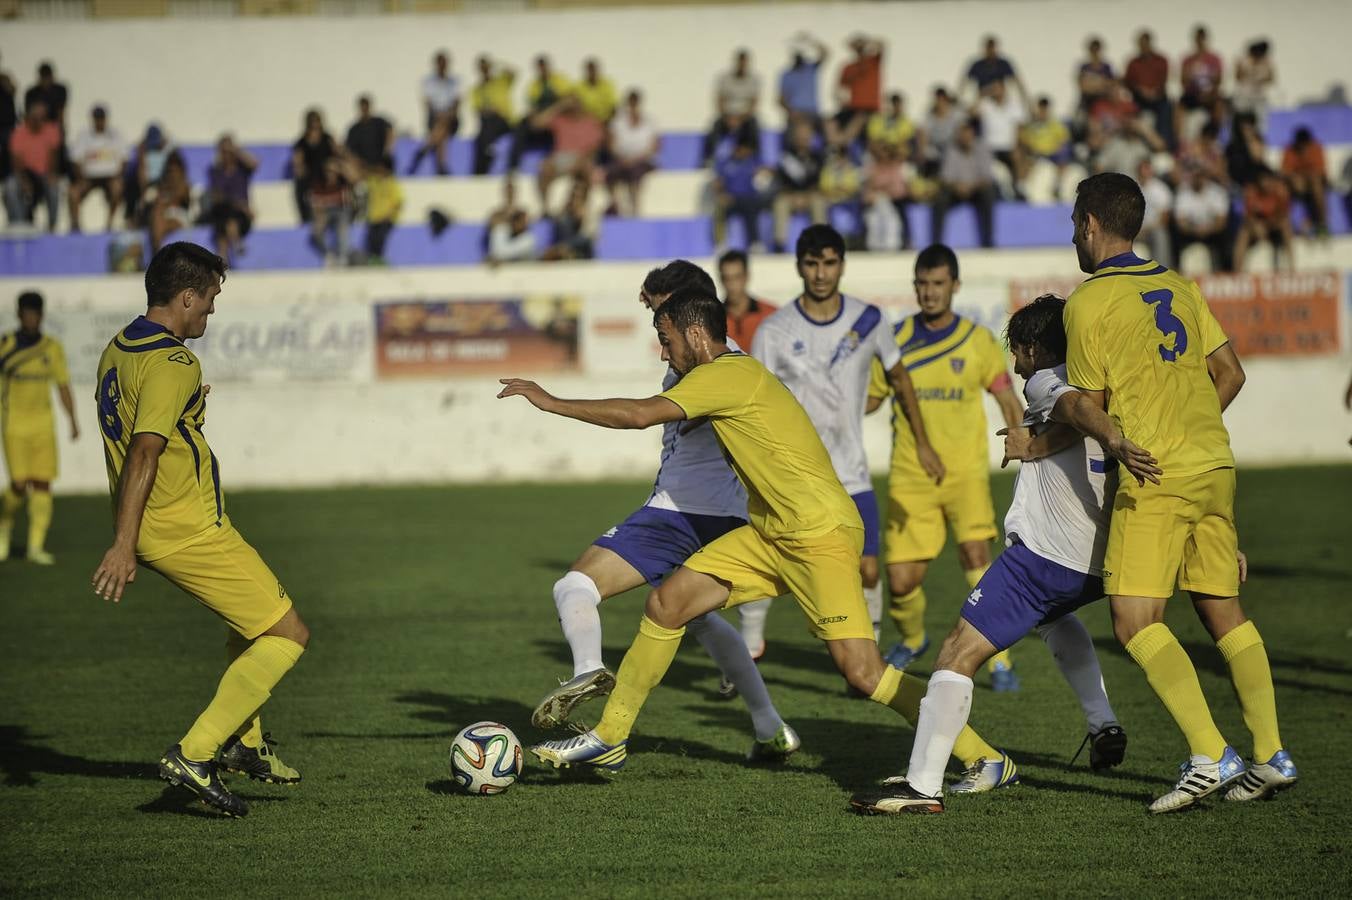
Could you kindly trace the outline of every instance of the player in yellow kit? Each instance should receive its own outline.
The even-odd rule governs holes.
[[[1023,412],[1006,367],[1006,356],[990,330],[953,312],[953,297],[960,288],[958,258],[948,246],[936,243],[916,256],[914,281],[920,313],[902,320],[894,329],[905,366],[913,382],[927,433],[947,472],[937,485],[918,464],[911,428],[895,427],[884,550],[891,596],[890,613],[903,639],[885,655],[890,663],[902,669],[927,650],[930,642],[924,627],[926,599],[922,585],[929,566],[943,547],[950,527],[958,544],[958,558],[969,588],[973,588],[991,565],[990,542],[998,535],[989,479],[989,436],[983,397],[989,391],[996,399],[1008,428],[1021,428]],[[1007,650],[993,656],[988,665],[995,691],[1015,691],[1020,686]],[[867,409],[873,412],[892,392],[876,364]]]
[[[1245,382],[1240,362],[1195,284],[1155,262],[1135,257],[1132,247],[1144,217],[1144,198],[1136,182],[1124,175],[1106,172],[1080,183],[1073,214],[1075,246],[1081,267],[1090,277],[1070,296],[1065,309],[1068,381],[1109,412],[1132,441],[1150,448],[1163,472],[1159,485],[1121,478],[1114,503],[1104,563],[1105,590],[1109,593],[1115,632],[1186,736],[1191,754],[1174,789],[1150,804],[1155,814],[1182,809],[1225,787],[1227,800],[1262,799],[1296,783],[1297,769],[1280,739],[1270,667],[1261,636],[1244,614],[1237,595],[1245,574],[1234,520],[1235,464],[1222,414]],[[1190,658],[1164,622],[1165,606],[1177,587],[1190,593],[1195,609],[1226,662],[1255,746],[1250,770],[1215,726]]]
[[[508,378],[499,397],[522,396],[544,411],[611,428],[643,428],[666,422],[708,420],[748,495],[748,524],[719,537],[695,553],[649,596],[639,631],[616,676],[616,682],[597,728],[575,737],[536,745],[531,751],[554,766],[586,765],[615,770],[625,765],[629,733],[644,702],[670,666],[687,623],[700,614],[764,597],[792,593],[806,616],[811,632],[826,643],[830,655],[850,686],[916,722],[924,682],[885,664],[879,653],[858,572],[864,539],[862,519],[840,482],[814,425],[788,388],[757,360],[727,347],[726,312],[716,297],[697,288],[677,292],[654,315],[664,358],[682,379],[658,396],[636,400],[566,400],[554,397],[532,382]],[[953,752],[969,766],[967,793],[987,790],[1017,780],[1011,760],[967,730]]]
[[[95,592],[118,603],[140,564],[157,572],[221,617],[228,624],[227,656],[230,661],[213,699],[180,741],[168,749],[159,762],[159,777],[192,790],[208,805],[233,817],[247,814],[247,803],[229,791],[218,775],[218,767],[272,783],[298,783],[300,775],[277,758],[262,730],[258,713],[276,685],[300,658],[310,635],[279,580],[234,527],[226,513],[219,464],[204,435],[207,393],[199,361],[183,340],[203,336],[224,278],[225,262],[196,244],[171,243],[157,252],[145,274],[148,310],[113,337],[99,360],[96,400],[115,515],[115,539],[92,577]]]
[[[70,424],[72,441],[79,437],[64,352],[60,343],[41,331],[44,307],[42,295],[29,290],[18,297],[19,330],[0,336],[0,431],[9,479],[0,501],[0,562],[9,559],[13,525],[26,496],[28,503],[28,524],[27,560],[47,566],[55,561],[45,548],[45,540],[52,519],[53,505],[51,486],[59,471],[50,385],[55,384]]]

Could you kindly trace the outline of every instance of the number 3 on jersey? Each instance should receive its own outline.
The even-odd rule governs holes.
[[[1170,336],[1174,337],[1172,349],[1164,343],[1159,344],[1158,350],[1163,362],[1174,362],[1187,350],[1188,338],[1184,323],[1172,312],[1173,291],[1166,289],[1158,289],[1140,294],[1141,299],[1146,303],[1154,306],[1154,317],[1156,326],[1166,339]]]
[[[120,399],[120,387],[116,366],[108,370],[100,383],[98,398],[98,408],[100,424],[103,434],[110,440],[116,442],[122,436],[123,424],[117,409]]]

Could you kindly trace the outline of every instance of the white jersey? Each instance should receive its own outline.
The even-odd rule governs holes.
[[[667,422],[663,427],[661,463],[653,490],[645,506],[699,515],[747,517],[747,496],[743,486],[732,469],[711,425],[707,420]],[[670,366],[661,384],[664,392],[679,382],[680,377]],[[727,346],[740,353],[741,348],[729,337]]]
[[[796,299],[763,320],[755,334],[752,353],[789,388],[807,412],[829,454],[838,478],[851,496],[873,489],[863,442],[863,423],[873,360],[877,358],[888,371],[897,364],[901,356],[889,323],[878,307],[849,296],[843,296],[839,314],[827,323],[809,319]]]
[[[1012,544],[1016,539],[1039,556],[1081,573],[1101,576],[1112,503],[1116,490],[1118,461],[1106,457],[1100,444],[1089,437],[1059,452],[1039,460],[1023,462],[1018,473],[1013,500],[1005,520],[1006,544]],[[1074,389],[1067,385],[1065,365],[1037,371],[1028,381],[1024,390],[1027,407],[1022,424],[1037,433],[1048,427],[1052,410],[1059,397]]]

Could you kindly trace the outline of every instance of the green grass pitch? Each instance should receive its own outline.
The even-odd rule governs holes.
[[[54,895],[590,896],[1193,896],[1352,895],[1347,836],[1352,832],[1352,559],[1348,552],[1352,467],[1241,471],[1238,514],[1251,571],[1245,605],[1262,630],[1271,657],[1285,741],[1301,768],[1300,786],[1275,801],[1150,818],[1144,806],[1170,784],[1186,745],[1140,673],[1112,639],[1105,603],[1087,609],[1111,697],[1131,739],[1124,767],[1100,776],[1068,761],[1083,735],[1079,709],[1035,637],[1014,649],[1024,691],[995,696],[980,679],[971,721],[1018,760],[1024,784],[992,795],[952,799],[943,817],[861,818],[845,809],[849,792],[905,768],[912,732],[890,710],[849,698],[790,600],[772,611],[764,674],[781,712],[802,734],[805,749],[783,770],[747,768],[749,724],[740,703],[716,700],[716,672],[690,640],[638,721],[628,767],[614,778],[570,779],[528,763],[525,778],[502,797],[478,798],[454,794],[447,770],[448,740],[461,726],[483,718],[505,722],[530,743],[529,710],[555,679],[570,674],[549,586],[591,539],[643,501],[647,485],[444,487],[233,494],[231,516],[283,579],[313,631],[312,647],[266,708],[264,721],[305,781],[292,788],[231,781],[253,808],[244,821],[221,820],[154,779],[154,762],[209,699],[223,664],[223,625],[147,570],[117,608],[93,596],[88,580],[111,532],[108,502],[100,497],[60,499],[50,545],[60,564],[48,570],[12,561],[0,567],[0,893]],[[1174,600],[1168,619],[1193,657],[1219,725],[1246,757],[1252,751],[1222,660],[1182,598]],[[928,627],[941,638],[966,591],[950,545],[931,571]],[[608,663],[616,666],[636,629],[642,597],[636,592],[603,606]],[[1007,475],[996,481],[997,507],[1005,509],[1012,485]]]

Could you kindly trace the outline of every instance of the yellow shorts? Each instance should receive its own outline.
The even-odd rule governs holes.
[[[163,557],[142,563],[160,574],[220,616],[245,638],[252,640],[265,632],[279,621],[292,606],[292,601],[272,571],[236,529],[231,528]]]
[[[1116,494],[1105,558],[1105,588],[1109,595],[1169,598],[1179,589],[1222,597],[1238,596],[1237,534],[1234,521],[1235,469],[1222,467],[1199,475],[1164,479],[1160,485],[1137,485],[1133,478],[1123,477]]]
[[[57,448],[54,429],[38,430],[26,430],[16,433],[6,428],[3,438],[3,446],[9,476],[11,483],[34,481],[53,482],[58,472]]]
[[[942,484],[903,482],[894,477],[889,483],[889,499],[885,533],[885,560],[886,564],[933,560],[944,547],[948,527],[952,529],[955,539],[960,543],[991,540],[998,536],[988,474],[980,473],[945,479]]]
[[[809,630],[822,641],[861,638],[873,640],[873,628],[863,596],[859,569],[864,537],[863,529],[841,527],[822,536],[800,540],[769,541],[748,524],[727,533],[692,555],[683,565],[732,585],[728,606],[792,593],[809,622]]]

